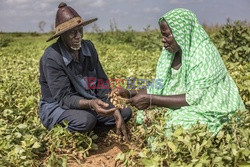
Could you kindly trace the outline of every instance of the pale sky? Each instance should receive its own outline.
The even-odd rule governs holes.
[[[85,20],[96,17],[99,19],[95,23],[103,30],[110,30],[110,22],[115,21],[119,29],[126,30],[130,26],[135,30],[142,30],[149,25],[153,28],[158,28],[157,22],[160,17],[169,10],[176,8],[186,8],[194,12],[201,24],[205,23],[209,25],[214,24],[224,24],[227,18],[234,20],[245,20],[250,21],[250,0],[64,0],[67,5],[73,7],[81,16]],[[7,32],[30,32],[39,31],[38,24],[41,20],[47,22],[44,29],[46,33],[51,30],[51,26],[55,21],[55,17],[58,5],[63,0],[0,0],[0,31]],[[92,30],[93,23],[84,28],[88,31]]]

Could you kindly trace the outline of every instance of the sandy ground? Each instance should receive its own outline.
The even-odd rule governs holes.
[[[129,149],[125,146],[120,145],[119,143],[115,143],[108,147],[98,148],[100,149],[91,155],[92,156],[87,157],[86,161],[84,162],[84,166],[89,167],[93,167],[97,166],[104,167],[115,167],[122,166],[122,165],[118,163],[115,159],[119,153],[120,153]]]
[[[97,142],[96,143],[98,146],[98,150],[92,151],[91,150],[89,156],[79,163],[74,160],[69,160],[68,162],[68,166],[71,167],[82,167],[80,166],[87,167],[122,167],[123,165],[119,162],[115,160],[118,154],[124,152],[125,152],[132,148],[133,146],[129,144],[133,144],[132,143],[128,143],[126,144],[122,142],[119,142],[119,139],[116,139],[112,137],[106,136],[107,137],[100,136]]]

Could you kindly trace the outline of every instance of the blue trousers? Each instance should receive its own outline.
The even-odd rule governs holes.
[[[108,127],[106,128],[113,127],[115,124],[115,120],[113,116],[103,116],[97,115],[95,111],[89,110],[79,110],[71,109],[63,112],[63,113],[59,118],[56,123],[58,124],[62,124],[63,120],[64,121],[68,122],[68,130],[72,132],[76,131],[79,132],[88,132],[92,130],[96,127]],[[121,114],[125,122],[126,122],[131,118],[132,112],[130,108],[125,108],[121,110]]]

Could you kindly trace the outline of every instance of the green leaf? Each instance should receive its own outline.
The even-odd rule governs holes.
[[[222,157],[216,157],[214,160],[215,163],[221,162],[222,161]]]
[[[94,134],[96,135],[94,135],[90,138],[92,138],[92,140],[96,140],[98,137],[98,135]]]
[[[160,158],[157,154],[156,156],[149,158],[148,159],[144,158],[141,160],[142,164],[146,167],[158,167],[159,166],[159,162]]]
[[[32,147],[33,148],[35,148],[36,149],[41,147],[41,144],[39,142],[35,142]]]
[[[94,143],[92,143],[91,148],[93,150],[98,150],[98,145]]]
[[[177,131],[176,129],[173,135],[173,136],[178,137],[183,133],[183,129],[182,128],[178,128]]]
[[[15,132],[16,139],[17,138],[21,138],[22,136],[23,135],[19,132]]]
[[[235,144],[232,144],[232,153],[235,157],[237,155],[237,151],[236,146]]]
[[[167,141],[167,143],[171,150],[175,153],[176,151],[176,145],[175,147],[174,143],[169,141],[168,143]]]
[[[146,158],[147,156],[145,152],[139,152],[139,156],[142,158]]]
[[[198,164],[194,166],[196,167],[202,167],[203,166],[202,163],[198,163]]]
[[[231,157],[227,156],[223,156],[222,158],[226,160],[231,161],[233,159]]]
[[[19,129],[23,129],[27,128],[27,125],[25,124],[20,124],[17,126]]]
[[[65,157],[63,158],[62,167],[68,167],[68,165],[67,160],[68,162],[67,157]]]
[[[119,153],[115,159],[116,160],[124,161],[125,159],[125,154],[123,153]]]
[[[224,133],[225,132],[221,131],[217,134],[217,138],[220,140],[223,138],[224,134]]]
[[[231,141],[231,137],[228,133],[226,136],[226,140],[227,142]]]
[[[184,139],[183,136],[178,136],[178,141],[183,142]]]
[[[9,115],[10,115],[14,112],[13,111],[9,109],[5,109],[3,112],[3,116],[6,117]]]
[[[21,156],[20,159],[24,160],[28,157],[25,156]]]
[[[241,162],[240,164],[239,162],[239,167],[249,167],[250,165],[250,163],[245,162]]]

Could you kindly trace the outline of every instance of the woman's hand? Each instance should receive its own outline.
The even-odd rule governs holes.
[[[124,140],[127,142],[129,141],[127,132],[125,123],[122,116],[121,115],[120,111],[118,110],[116,110],[113,115],[115,119],[116,125],[116,132],[118,135],[122,135],[124,136]]]
[[[109,104],[102,101],[103,100],[98,99],[94,99],[89,102],[89,107],[96,111],[97,114],[101,115],[106,116],[114,114],[114,113],[116,109],[117,108],[113,108],[106,110],[108,109],[104,109],[106,108],[110,105]]]
[[[134,106],[139,109],[145,109],[149,107],[150,105],[150,95],[148,94],[141,93],[137,94],[137,95],[130,99],[128,99],[126,103],[128,103],[132,106]]]

